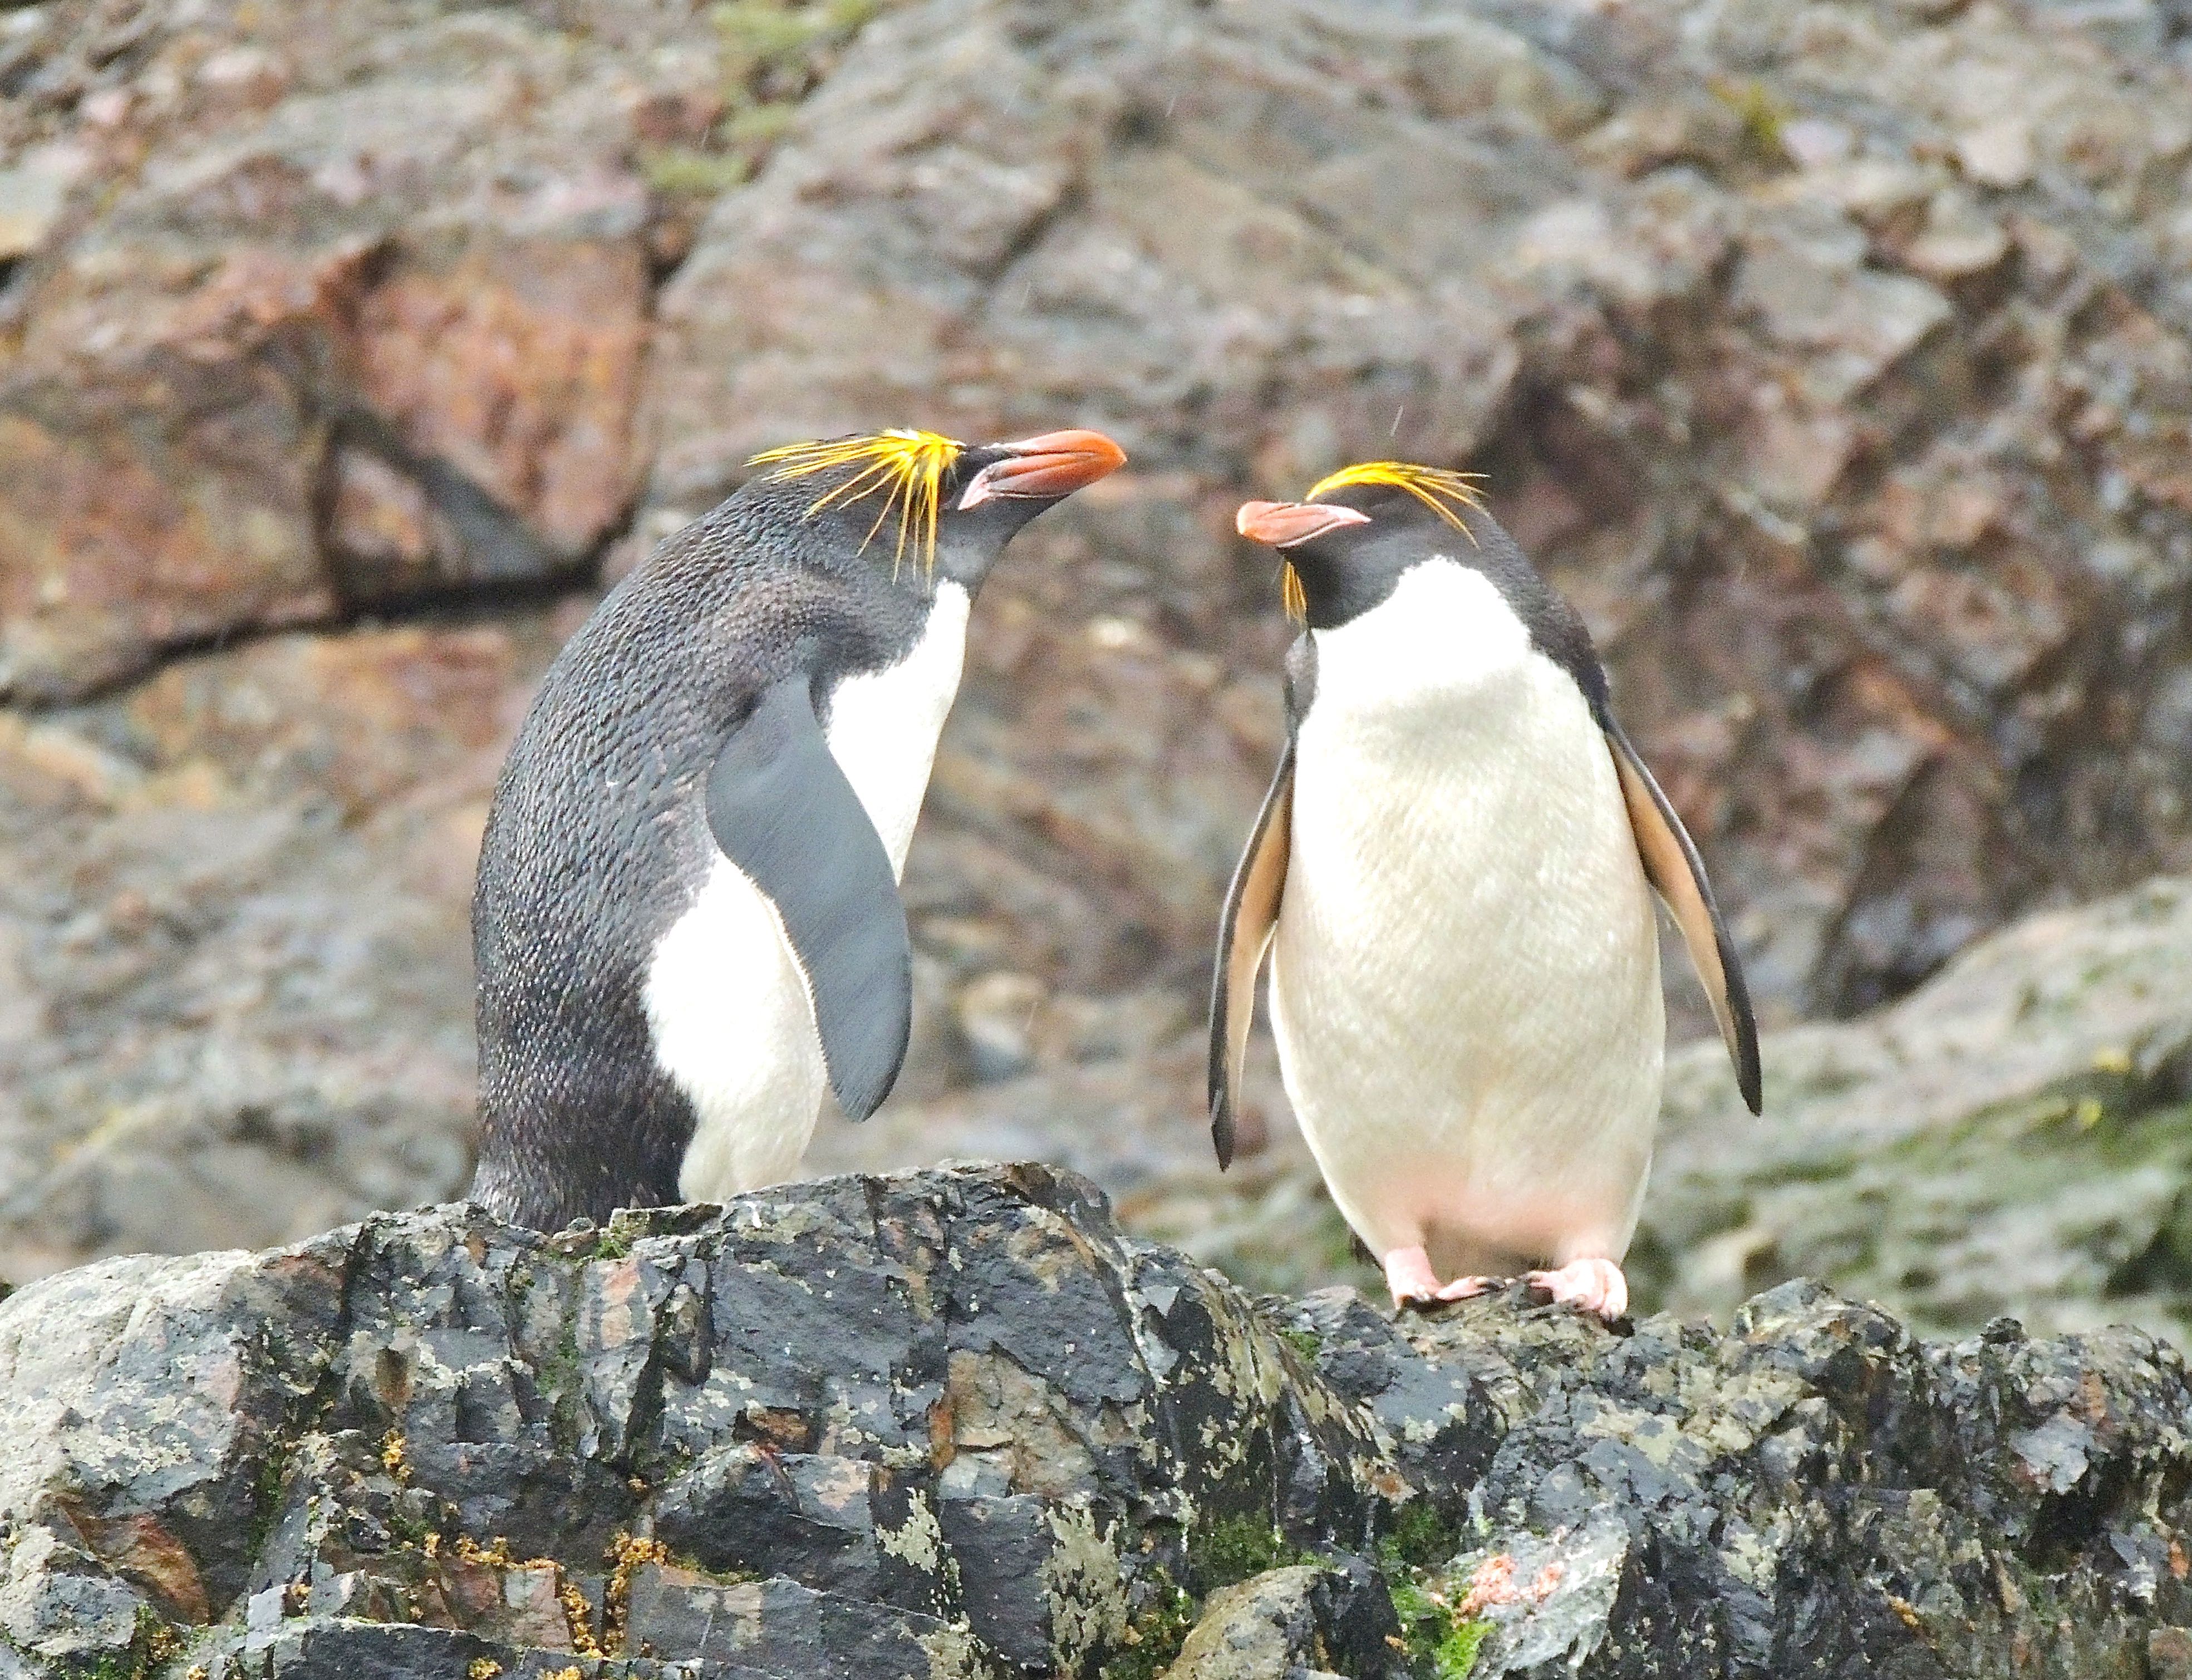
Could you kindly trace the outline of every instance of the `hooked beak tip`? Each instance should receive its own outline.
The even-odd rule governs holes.
[[[1243,504],[1236,512],[1236,529],[1240,535],[1276,548],[1289,547],[1347,526],[1369,523],[1369,516],[1339,504],[1252,501]]]
[[[1071,494],[1110,474],[1127,461],[1125,451],[1110,437],[1093,430],[1073,429],[1043,434],[1002,446],[1013,453],[982,470],[968,487],[958,505],[962,510],[998,497],[1058,499]]]

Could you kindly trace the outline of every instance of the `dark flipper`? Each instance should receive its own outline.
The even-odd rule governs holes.
[[[1756,1028],[1738,958],[1719,911],[1700,857],[1668,799],[1619,726],[1608,717],[1603,721],[1646,875],[1667,904],[1683,937],[1734,1065],[1741,1094],[1754,1115],[1761,1108],[1761,1071]]]
[[[1294,772],[1294,746],[1289,740],[1231,883],[1219,927],[1210,1017],[1209,1098],[1213,1145],[1221,1169],[1230,1165],[1234,1146],[1234,1113],[1254,1007],[1255,980],[1276,927],[1290,852],[1292,789]]]
[[[802,672],[773,685],[720,750],[707,779],[706,810],[715,842],[774,906],[809,988],[831,1084],[843,1111],[854,1121],[868,1118],[892,1089],[908,1046],[911,1009],[910,952],[906,920],[889,856],[859,800],[831,751],[813,709],[808,680]]]

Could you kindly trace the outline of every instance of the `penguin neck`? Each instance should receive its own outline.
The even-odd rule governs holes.
[[[927,786],[941,729],[954,701],[962,671],[970,598],[966,588],[949,578],[939,577],[912,646],[888,666],[844,675],[829,689],[824,725],[827,743],[885,845],[895,872],[900,876]]]
[[[1477,569],[1436,555],[1401,571],[1379,603],[1339,625],[1311,631],[1317,650],[1316,706],[1329,697],[1346,706],[1383,706],[1493,689],[1526,664],[1533,652],[1530,633],[1492,580]]]

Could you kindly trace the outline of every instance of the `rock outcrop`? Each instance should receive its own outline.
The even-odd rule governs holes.
[[[1621,707],[1707,849],[1769,1014],[1845,1014],[1900,992],[2013,912],[2184,866],[2192,694],[2184,679],[2192,315],[2183,277],[2192,103],[2175,0],[2087,5],[1401,0],[654,3],[296,7],[57,0],[0,10],[0,679],[16,699],[0,741],[0,1274],[235,1230],[267,1242],[462,1186],[469,1082],[465,866],[494,756],[554,642],[602,577],[735,481],[751,446],[819,430],[916,420],[981,436],[1084,420],[1122,435],[1134,468],[1035,529],[989,587],[908,882],[923,1023],[904,1103],[1037,1077],[1010,1116],[1042,1154],[1085,1089],[1156,1090],[1195,1014],[1216,900],[1277,746],[1280,618],[1269,558],[1230,536],[1235,497],[1287,492],[1343,458],[1403,451],[1487,471],[1494,505],[1584,606],[1613,667]]]
[[[1955,1345],[1915,1342],[1887,1314],[1795,1282],[1747,1303],[1726,1335],[1663,1317],[1612,1329],[1511,1295],[1397,1323],[1347,1291],[1255,1301],[1175,1252],[1122,1236],[1093,1186],[1038,1167],[828,1180],[541,1237],[456,1206],[379,1218],[281,1251],[106,1260],[30,1285],[0,1306],[0,1672],[14,1676],[510,1676],[671,1680],[1348,1676],[2181,1676],[2192,1644],[2184,1529],[2192,1466],[2192,1394],[2176,1353],[2132,1330],[2034,1342],[2007,1320]]]

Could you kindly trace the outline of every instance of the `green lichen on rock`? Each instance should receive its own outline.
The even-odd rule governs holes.
[[[1310,1555],[1291,1543],[1265,1519],[1246,1516],[1213,1517],[1198,1527],[1189,1539],[1187,1554],[1190,1576],[1199,1590],[1206,1593],[1235,1585],[1268,1570],[1304,1561]]]
[[[671,198],[712,199],[747,182],[791,125],[801,106],[850,42],[894,0],[732,0],[712,7],[708,14],[717,41],[721,111],[701,144],[673,144],[645,148],[638,159],[643,175],[655,192]]]
[[[189,1625],[192,1661],[250,1660],[276,1680],[351,1671],[564,1671],[602,1680],[664,1680],[664,1662],[713,1661],[773,1680],[991,1680],[998,1672],[1061,1672],[1082,1680],[1246,1680],[1299,1667],[1374,1680],[1761,1674],[1796,1639],[1827,1657],[1931,1663],[1951,1680],[1996,1680],[2006,1650],[2076,1680],[2192,1620],[2192,1588],[2179,1574],[2192,1483],[2192,1388],[2175,1353],[2133,1331],[2038,1342],[2001,1323],[1961,1344],[1921,1344],[1884,1312],[1793,1283],[1745,1303],[1728,1333],[1650,1317],[1620,1331],[1513,1292],[1398,1318],[1346,1292],[1256,1303],[1178,1254],[1123,1237],[1093,1186],[1051,1169],[1014,1166],[819,1181],[635,1223],[625,1256],[603,1260],[458,1207],[382,1218],[288,1252],[106,1266],[37,1283],[0,1308],[0,1519],[14,1536],[0,1626],[37,1680],[148,1680],[164,1629]],[[238,1533],[271,1505],[273,1523],[248,1556]]]
[[[1389,1571],[1421,1570],[1450,1560],[1458,1549],[1456,1527],[1428,1499],[1418,1498],[1399,1507],[1378,1544],[1379,1557]]]
[[[1468,1680],[1476,1670],[1478,1655],[1485,1640],[1491,1631],[1491,1624],[1482,1620],[1470,1620],[1455,1624],[1431,1654],[1436,1680]]]
[[[1458,1609],[1436,1572],[1406,1567],[1388,1576],[1390,1595],[1413,1672],[1421,1680],[1467,1680],[1474,1672],[1480,1651],[1493,1626],[1467,1609]]]
[[[1116,1649],[1099,1670],[1099,1680],[1157,1680],[1170,1670],[1196,1620],[1198,1605],[1194,1597],[1174,1582],[1167,1572],[1160,1566],[1148,1572],[1142,1584],[1143,1603],[1132,1612]]]
[[[1767,1038],[1766,1121],[1741,1115],[1707,1046],[1670,1057],[1663,1134],[1630,1274],[1638,1307],[1725,1315],[1745,1297],[1797,1275],[1823,1277],[1851,1294],[1885,1302],[1922,1331],[1967,1334],[2004,1315],[2044,1333],[2091,1332],[2126,1322],[2183,1342],[2192,1326],[2192,1114],[2183,1070],[2192,1062],[2192,887],[2162,880],[2080,911],[2044,917],[1976,946],[1915,995],[1864,1021],[1800,1027]]]

